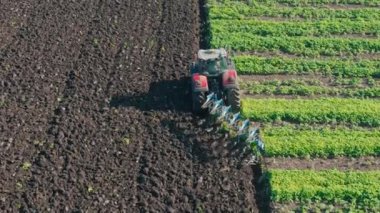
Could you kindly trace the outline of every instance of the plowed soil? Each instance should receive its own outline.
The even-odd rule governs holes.
[[[256,202],[255,183],[260,169],[241,165],[241,156],[231,155],[225,145],[228,141],[215,131],[208,133],[198,123],[199,118],[192,115],[190,111],[188,80],[188,66],[199,47],[199,3],[194,0],[154,0],[138,1],[126,0],[104,1],[100,0],[86,1],[21,1],[1,0],[0,11],[0,201],[0,212],[46,212],[50,211],[117,212],[192,212],[196,211],[217,212],[257,212],[261,202]]]

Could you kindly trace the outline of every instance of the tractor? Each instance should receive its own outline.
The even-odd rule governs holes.
[[[240,99],[237,75],[234,64],[228,55],[225,49],[221,48],[219,49],[215,49],[199,50],[197,56],[196,61],[192,63],[190,67],[191,77],[192,105],[193,112],[198,114],[207,112],[203,105],[205,102],[208,94],[216,94],[217,98],[224,100],[224,105],[231,106],[231,110],[234,112],[240,111]]]

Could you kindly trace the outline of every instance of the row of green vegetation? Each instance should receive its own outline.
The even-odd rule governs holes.
[[[244,32],[234,33],[226,32],[222,32],[217,34],[213,34],[211,45],[213,47],[228,47],[234,50],[241,51],[247,51],[266,52],[271,51],[276,52],[281,52],[291,54],[307,56],[316,56],[323,55],[328,56],[351,55],[355,55],[363,53],[369,54],[372,53],[380,53],[380,40],[370,39],[360,39],[338,38],[327,38],[305,37],[267,37],[259,36]]]
[[[273,4],[275,5],[267,5],[253,1],[249,4],[243,2],[233,1],[225,1],[221,4],[217,3],[215,0],[210,2],[211,3],[210,13],[210,17],[212,20],[219,19],[250,19],[260,17],[289,18],[297,18],[314,20],[317,19],[340,19],[363,20],[380,20],[380,8],[359,8],[346,10],[326,8],[304,7],[288,7],[281,5]]]
[[[345,156],[349,157],[370,156],[380,156],[380,129],[371,129],[359,128],[351,129],[347,127],[312,127],[307,125],[301,126],[290,125],[276,126],[267,125],[263,129],[262,135],[266,146],[266,156],[271,157],[276,157],[280,156],[287,157],[330,157]]]
[[[354,209],[360,209],[366,211],[373,212],[380,209],[380,171],[368,171],[364,172],[356,171],[347,171],[345,172],[333,170],[314,171],[310,170],[279,170],[275,169],[268,172],[268,176],[271,189],[271,199],[276,202],[305,202],[309,201],[316,202],[321,202],[321,201],[338,205],[350,205]]]
[[[231,33],[242,32],[249,33],[253,35],[268,36],[327,36],[353,34],[379,36],[380,34],[380,21],[362,21],[340,20],[305,21],[284,21],[262,20],[212,20],[211,25],[213,34],[217,34],[227,32]]]
[[[242,114],[246,117],[256,121],[267,122],[272,122],[287,121],[295,123],[304,123],[311,124],[315,123],[338,124],[336,123],[375,127],[380,126],[380,100],[372,99],[352,99],[332,98],[310,99],[248,99],[250,98],[242,100]]]
[[[255,95],[261,94],[270,95],[287,95],[308,96],[310,97],[318,95],[325,96],[336,96],[353,97],[357,97],[380,98],[380,87],[359,87],[356,85],[352,85],[353,88],[324,86],[317,84],[313,84],[316,82],[312,82],[297,80],[291,80],[279,81],[273,80],[271,81],[263,81],[265,82],[252,81],[245,83],[241,84],[241,88],[247,91],[248,94]],[[357,79],[352,79],[352,83],[359,83],[359,81],[354,81]]]
[[[374,6],[372,7],[380,6],[380,0],[256,0],[256,2],[260,2],[269,4],[274,2],[277,3],[286,4],[292,6],[305,6],[312,5],[310,6],[323,5],[329,5],[327,4],[334,5],[355,5]],[[242,2],[248,2],[251,0],[239,0]]]
[[[238,72],[242,74],[310,74],[317,73],[327,75],[331,75],[349,77],[366,77],[371,76],[376,77],[380,77],[380,61],[370,60],[362,60],[358,61],[337,59],[332,58],[324,60],[320,59],[304,58],[269,57],[262,57],[251,55],[241,55],[233,58]]]

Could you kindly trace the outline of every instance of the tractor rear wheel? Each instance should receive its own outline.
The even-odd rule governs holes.
[[[231,106],[231,110],[234,112],[236,112],[240,111],[240,98],[239,89],[237,88],[232,88],[227,90],[227,105]]]
[[[205,103],[206,99],[206,97],[204,93],[200,92],[193,92],[192,95],[192,106],[193,112],[199,114],[204,112],[205,110],[200,107]]]

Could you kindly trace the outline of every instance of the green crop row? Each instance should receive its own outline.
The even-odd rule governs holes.
[[[380,21],[362,21],[340,20],[305,21],[280,21],[282,22],[263,20],[211,20],[211,27],[212,33],[216,34],[225,32],[234,33],[246,32],[254,35],[267,36],[327,36],[336,35],[353,34],[380,35]]]
[[[380,156],[380,129],[351,129],[343,127],[337,128],[317,127],[319,128],[303,127],[296,127],[292,125],[287,125],[279,127],[271,126],[266,126],[263,131],[262,134],[266,147],[266,155],[269,157],[281,156],[286,157],[328,157],[347,156],[351,157],[368,156]]]
[[[258,94],[275,95],[287,95],[310,96],[320,95],[333,96],[356,97],[380,98],[380,87],[368,88],[351,88],[333,87],[329,87],[314,85],[308,85],[303,82],[293,82],[283,82],[278,85],[262,83],[258,82],[248,82],[242,84],[241,88],[245,90],[252,95]]]
[[[322,8],[304,7],[286,7],[275,5],[267,5],[256,3],[254,3],[251,5],[239,2],[226,2],[222,4],[214,3],[211,4],[210,13],[210,19],[248,19],[256,17],[264,17],[287,18],[317,19],[348,19],[357,20],[361,19],[368,20],[380,20],[380,9],[376,8],[362,8],[345,10],[337,9]]]
[[[375,7],[376,6],[380,6],[380,1],[378,0],[256,0],[256,2],[271,3],[280,3],[289,5],[294,6],[298,6],[317,5],[331,4],[334,5],[358,5],[371,6]]]
[[[224,33],[213,34],[211,45],[213,47],[228,47],[238,51],[256,51],[260,52],[273,51],[280,51],[284,53],[309,56],[316,56],[320,55],[333,56],[344,54],[354,55],[362,53],[380,53],[380,40],[367,39],[329,38],[292,37],[264,37],[242,32],[243,33],[232,33],[226,32]]]
[[[268,172],[268,176],[271,189],[271,200],[277,202],[289,202],[293,201],[304,202],[310,201],[317,202],[339,203],[339,201],[345,201],[350,203],[359,209],[379,209],[380,203],[380,171],[368,171],[364,172],[356,171],[348,171],[344,172],[335,170],[324,170],[320,171],[304,170],[279,170],[275,169]]]
[[[234,62],[239,73],[246,74],[301,74],[320,73],[326,75],[332,75],[350,77],[366,77],[371,76],[376,77],[380,77],[380,61],[376,61],[364,60],[356,61],[337,59],[322,60],[298,58],[287,58],[273,57],[271,58],[259,57],[251,55],[242,55],[234,57]]]
[[[297,123],[327,123],[336,124],[334,123],[351,124],[365,126],[380,126],[380,100],[372,99],[355,99],[333,98],[309,99],[248,99],[250,98],[242,100],[242,114],[246,117],[250,118],[256,121],[268,122],[281,121],[287,121]]]

